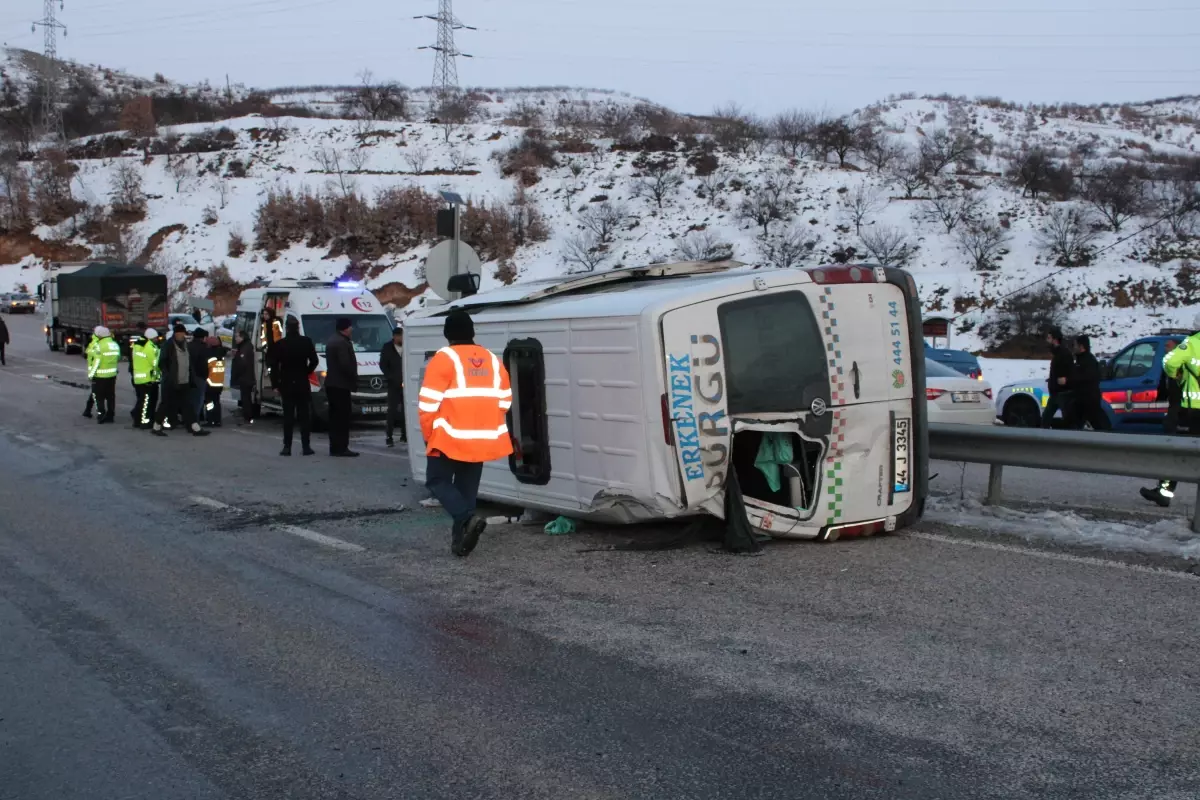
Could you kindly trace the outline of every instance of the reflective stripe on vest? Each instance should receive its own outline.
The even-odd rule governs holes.
[[[97,357],[96,366],[93,377],[99,379],[116,377],[121,353],[120,347],[112,338],[101,340],[97,348]]]
[[[145,344],[134,344],[131,348],[131,354],[133,373],[133,379],[135,384],[143,384],[152,381],[152,366],[150,353],[144,349]]]
[[[456,382],[455,386],[441,393],[425,388],[421,389],[420,396],[425,399],[418,403],[419,410],[430,412],[435,412],[439,410],[444,399],[471,398],[494,398],[498,400],[500,408],[506,409],[511,406],[512,389],[501,389],[500,366],[497,356],[489,351],[493,383],[493,387],[467,387],[465,369],[459,354],[451,347],[445,347],[437,351],[448,356],[454,365]],[[467,440],[471,439],[496,440],[507,433],[507,425],[502,425],[495,429],[462,429],[453,427],[446,420],[438,418],[433,424],[434,428],[440,428],[453,438]]]
[[[221,388],[224,386],[224,381],[225,367],[224,360],[216,357],[210,357],[208,360],[208,375],[207,382],[210,387]]]

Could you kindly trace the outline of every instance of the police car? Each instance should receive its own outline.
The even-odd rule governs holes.
[[[1169,351],[1186,340],[1190,332],[1174,329],[1166,329],[1153,336],[1143,337],[1126,346],[1110,358],[1101,362],[1102,379],[1101,388],[1104,408],[1116,432],[1160,432],[1168,408],[1163,360]],[[1044,382],[1026,382],[1006,385],[996,395],[996,415],[1005,425],[1015,427],[1040,427],[1042,412],[1050,398]],[[1062,418],[1059,411],[1055,418]]]

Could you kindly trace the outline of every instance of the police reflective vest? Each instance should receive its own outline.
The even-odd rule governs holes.
[[[216,388],[223,388],[225,375],[225,363],[223,358],[213,356],[208,359],[208,376],[207,380],[209,387]]]
[[[457,345],[440,349],[428,363],[419,396],[420,420],[429,455],[440,453],[454,460],[477,463],[503,458],[514,452],[505,420],[507,410],[511,407],[512,395],[508,373],[493,353],[479,345]]]
[[[158,365],[159,357],[159,349],[154,341],[145,340],[131,345],[131,357],[133,381],[134,385],[142,385],[159,382],[160,378]]]
[[[1166,375],[1170,380],[1176,381],[1180,384],[1182,391],[1181,408],[1200,409],[1200,332],[1193,335],[1169,352],[1164,358],[1163,364]]]
[[[89,341],[85,351],[87,363],[87,372],[89,380],[95,378],[95,372],[98,362],[98,356],[99,352],[98,348],[100,339],[93,337]]]
[[[109,336],[100,340],[96,345],[96,356],[95,367],[91,372],[90,377],[97,379],[115,378],[118,373],[118,369],[121,353],[120,345]]]

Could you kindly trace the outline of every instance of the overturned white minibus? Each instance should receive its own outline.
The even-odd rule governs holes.
[[[754,269],[732,262],[688,262],[521,283],[418,311],[404,320],[407,421],[413,474],[422,481],[426,470],[416,403],[424,365],[441,346],[444,316],[452,306],[467,309],[475,323],[476,341],[502,358],[511,376],[514,397],[508,423],[517,451],[510,459],[486,464],[479,494],[483,498],[578,518],[625,523],[706,513],[725,518],[727,488],[740,493],[749,525],[777,537],[830,539],[894,530],[912,523],[922,511],[929,478],[921,314],[914,280],[903,270],[867,265],[834,265],[808,269]]]

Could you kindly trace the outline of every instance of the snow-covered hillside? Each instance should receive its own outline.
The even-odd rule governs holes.
[[[377,254],[326,219],[320,235],[294,236],[285,248],[256,235],[256,214],[270,196],[361,197],[368,203],[384,192],[413,186],[433,195],[448,188],[470,199],[475,208],[533,208],[548,229],[546,237],[529,236],[508,260],[485,263],[485,289],[503,279],[527,280],[568,271],[678,259],[683,253],[732,251],[735,260],[770,265],[797,259],[810,265],[833,259],[872,260],[865,242],[890,232],[904,239],[927,311],[958,315],[953,346],[983,348],[979,327],[995,314],[994,301],[1058,271],[1050,283],[1063,297],[1068,328],[1121,339],[1168,325],[1190,324],[1199,298],[1188,260],[1196,245],[1156,230],[1135,233],[1151,220],[1141,215],[1125,222],[1120,231],[1093,231],[1091,264],[1060,271],[1041,243],[1041,231],[1053,209],[1085,209],[1084,202],[1025,198],[1006,176],[1013,155],[1034,146],[1082,171],[1098,169],[1112,160],[1145,163],[1195,157],[1200,101],[1192,97],[1134,107],[1023,109],[992,101],[897,98],[860,111],[855,118],[875,124],[890,146],[916,148],[942,130],[967,131],[980,142],[977,154],[947,165],[934,185],[907,192],[891,166],[881,171],[853,151],[844,164],[790,155],[766,141],[713,147],[704,133],[654,136],[636,128],[619,141],[570,122],[573,109],[593,119],[613,109],[653,108],[643,101],[609,93],[551,89],[477,92],[482,122],[452,124],[251,116],[216,123],[161,127],[155,142],[102,136],[72,143],[75,198],[93,206],[110,204],[115,186],[136,170],[145,198],[145,217],[128,223],[134,249],[179,275],[189,292],[205,292],[207,273],[223,265],[236,285],[285,276],[339,277],[352,265],[401,304],[422,286],[421,260],[434,241],[429,224],[408,224],[404,249]],[[969,218],[1003,237],[993,269],[976,269],[961,240],[962,224],[949,233],[924,197],[955,193],[971,197]],[[40,241],[96,247],[77,218],[32,231]],[[277,101],[333,114],[338,104],[336,93],[315,89],[279,91]],[[29,252],[0,270],[0,292],[28,279],[39,256]],[[0,256],[20,252],[11,240]],[[527,133],[533,115],[542,133]],[[414,108],[430,100],[414,93]]]

